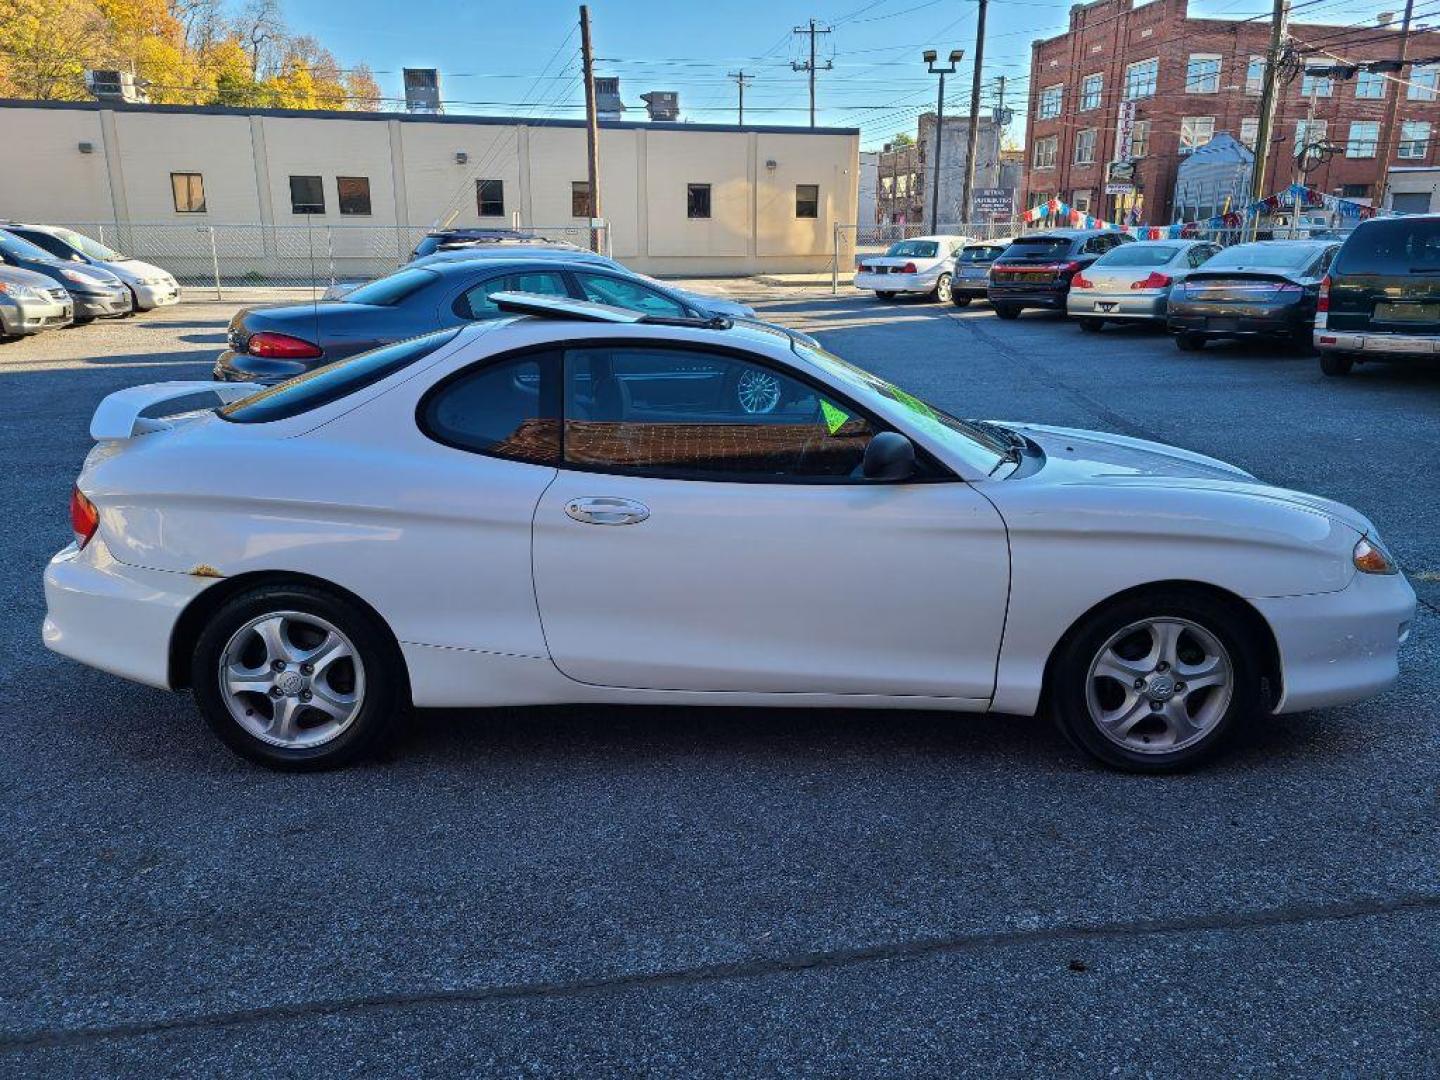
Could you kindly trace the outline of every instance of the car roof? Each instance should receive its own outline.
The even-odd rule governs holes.
[[[0,222],[0,226],[8,228],[23,229],[28,229],[42,232],[54,235],[62,231],[61,227],[57,226],[38,224],[16,221]]]
[[[1017,241],[1035,238],[1051,237],[1060,238],[1072,238],[1087,237],[1111,233],[1122,234],[1120,229],[1069,229],[1059,228],[1038,231],[1019,235],[1014,239]]]
[[[623,275],[634,276],[632,272],[608,263],[602,263],[558,256],[554,257],[510,258],[491,255],[478,255],[474,258],[459,260],[441,260],[433,262],[417,262],[401,269],[427,270],[447,276],[473,272],[478,269],[499,268],[512,272],[522,268],[552,269],[559,265],[563,266],[572,263],[594,270],[613,270]]]
[[[413,260],[409,266],[424,266],[456,262],[465,263],[488,259],[512,261],[529,257],[547,260],[570,258],[580,261],[588,260],[596,264],[611,265],[614,261],[605,256],[582,249],[565,246],[483,245],[437,251]]]

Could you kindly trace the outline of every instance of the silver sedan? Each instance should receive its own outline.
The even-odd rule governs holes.
[[[1221,249],[1219,245],[1208,241],[1186,240],[1165,240],[1128,244],[1113,248],[1073,278],[1067,300],[1067,312],[1086,331],[1098,331],[1110,320],[1165,322],[1171,288]]]

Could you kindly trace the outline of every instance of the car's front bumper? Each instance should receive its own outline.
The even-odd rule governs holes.
[[[1068,295],[1066,302],[1067,313],[1074,316],[1093,316],[1107,319],[1164,320],[1167,313],[1167,295],[1163,293],[1147,293],[1130,290],[1120,293],[1089,290],[1076,291],[1072,289]]]
[[[82,550],[71,544],[51,558],[44,575],[46,613],[42,633],[45,646],[60,654],[127,679],[162,688],[170,688],[169,655],[171,636],[185,606],[218,579],[181,573],[141,569],[116,562],[98,536]]]
[[[121,288],[107,293],[81,292],[72,292],[75,319],[87,319],[124,315],[132,311],[133,307],[132,297],[128,288]]]
[[[179,303],[181,292],[179,285],[172,282],[155,285],[136,284],[131,286],[135,300],[136,310],[151,310],[158,307]]]
[[[10,295],[0,295],[0,332],[8,336],[16,336],[34,334],[46,329],[65,327],[73,322],[73,307],[70,301],[43,300],[26,298],[18,299]]]
[[[879,292],[916,292],[927,293],[935,289],[941,271],[937,270],[932,273],[905,274],[901,273],[886,273],[882,274],[859,271],[854,275],[853,284],[858,289]]]
[[[1416,610],[1416,594],[1402,575],[1359,574],[1341,591],[1251,601],[1273,630],[1279,650],[1282,673],[1281,697],[1274,711],[1285,713],[1358,701],[1387,689],[1398,679],[1398,649],[1409,634]]]
[[[1317,325],[1313,335],[1314,346],[1320,351],[1350,354],[1360,359],[1390,360],[1411,357],[1440,357],[1440,335],[1418,335],[1337,331]]]

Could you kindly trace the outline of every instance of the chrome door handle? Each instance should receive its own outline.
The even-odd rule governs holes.
[[[565,511],[570,518],[581,523],[603,525],[625,525],[641,523],[649,517],[651,511],[643,504],[632,500],[612,497],[586,497],[571,500],[566,504]]]

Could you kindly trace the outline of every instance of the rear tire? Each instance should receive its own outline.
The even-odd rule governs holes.
[[[200,634],[192,660],[190,685],[206,723],[231,750],[252,761],[281,770],[314,771],[347,765],[373,752],[383,744],[406,705],[404,663],[394,639],[374,615],[350,600],[316,587],[297,585],[262,586],[231,599],[210,620]]]
[[[1159,590],[1115,602],[1086,617],[1063,641],[1053,657],[1046,688],[1048,708],[1064,735],[1077,747],[1110,767],[1137,773],[1166,773],[1191,768],[1215,754],[1239,723],[1258,712],[1263,699],[1260,672],[1253,659],[1262,650],[1237,606],[1203,593],[1180,590]]]
[[[1021,313],[1021,308],[1013,305],[997,303],[993,305],[995,313],[999,318],[1007,320],[1013,320],[1018,318]]]
[[[897,294],[893,291],[877,291],[875,295],[877,298],[883,300],[892,300]]]
[[[1186,333],[1176,335],[1175,342],[1178,349],[1185,352],[1195,352],[1203,350],[1206,345],[1206,339],[1202,334]]]
[[[1076,317],[1076,321],[1083,332],[1098,333],[1104,329],[1104,320],[1091,317]]]
[[[972,297],[965,295],[960,295],[952,291],[951,302],[958,307],[964,307],[969,305],[972,301]]]
[[[1320,353],[1319,359],[1320,369],[1324,375],[1332,377],[1343,377],[1349,375],[1354,365],[1353,357],[1343,354],[1325,351]]]

